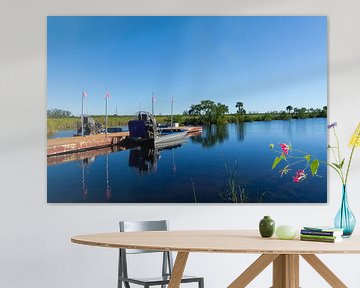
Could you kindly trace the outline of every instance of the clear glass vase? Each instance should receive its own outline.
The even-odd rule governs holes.
[[[348,202],[347,192],[347,188],[346,185],[343,185],[342,192],[342,199],[341,206],[335,218],[334,223],[335,227],[337,228],[341,228],[344,230],[343,233],[343,237],[349,237],[351,236],[353,232],[355,227],[356,221],[355,217],[350,208]]]

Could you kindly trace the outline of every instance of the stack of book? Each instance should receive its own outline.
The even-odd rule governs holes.
[[[309,241],[324,242],[335,243],[341,241],[342,241],[343,229],[339,228],[329,227],[304,227],[301,231],[300,235],[300,239],[303,241]]]

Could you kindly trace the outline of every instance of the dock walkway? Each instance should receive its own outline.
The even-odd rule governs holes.
[[[70,153],[80,152],[87,151],[92,149],[96,149],[114,146],[117,145],[121,145],[121,144],[129,134],[129,132],[120,132],[116,133],[108,133],[107,135],[103,134],[84,136],[79,136],[66,138],[48,139],[47,144],[47,156],[52,156]],[[196,126],[198,127],[178,127],[181,129],[186,129],[190,133],[194,133],[201,132],[203,128]]]

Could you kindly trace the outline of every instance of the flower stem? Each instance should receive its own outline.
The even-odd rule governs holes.
[[[346,185],[347,183],[348,178],[349,170],[351,164],[354,151],[356,146],[354,145],[351,151],[351,152],[347,168],[345,180],[344,184]]]
[[[337,172],[340,177],[341,180],[343,185],[345,185],[345,183],[342,175],[339,171],[339,169],[331,164],[324,161],[319,160],[319,162],[331,167],[332,168]]]
[[[340,164],[342,160],[340,159],[342,159],[340,153],[340,148],[339,141],[338,137],[336,133],[335,127],[334,125],[333,130],[336,140],[337,144],[337,148],[336,146],[338,153],[338,164]]]
[[[333,130],[336,140],[337,144],[338,159],[337,164],[340,165],[341,165],[342,160],[340,152],[340,148],[339,141],[336,131],[335,127],[334,125]],[[341,175],[340,176],[343,184],[346,184],[346,179],[344,183],[344,177],[342,167],[337,171],[339,171]]]
[[[340,163],[340,159],[338,160],[335,153],[334,148],[330,148],[331,152],[332,152],[333,156],[337,163]]]
[[[306,159],[303,159],[292,163],[288,165],[286,166],[289,167],[290,167],[296,164],[306,161]]]

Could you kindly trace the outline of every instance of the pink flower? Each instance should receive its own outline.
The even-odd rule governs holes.
[[[290,148],[290,146],[284,143],[281,143],[280,145],[282,150],[285,155],[288,155]]]
[[[306,178],[306,174],[304,170],[298,170],[293,178],[293,182],[298,183]]]

